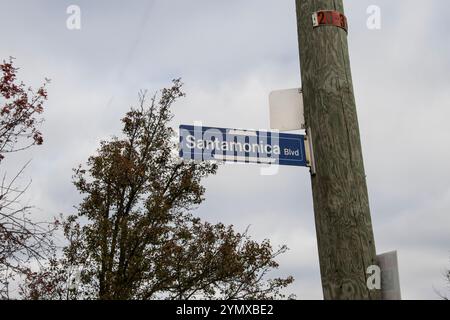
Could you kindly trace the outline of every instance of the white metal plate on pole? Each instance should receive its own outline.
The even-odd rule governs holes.
[[[401,294],[399,277],[398,264],[397,251],[394,251],[378,255],[377,256],[377,263],[381,270],[381,284],[382,300],[401,300]]]
[[[270,125],[272,129],[283,131],[297,130],[305,128],[303,100],[303,96],[300,88],[294,88],[296,89],[279,90],[271,92],[269,96],[270,116]]]

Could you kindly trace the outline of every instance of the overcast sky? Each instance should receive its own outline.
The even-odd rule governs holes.
[[[19,78],[37,88],[45,76],[52,79],[43,127],[45,146],[8,157],[0,170],[12,172],[31,158],[33,160],[22,181],[34,180],[26,200],[37,207],[34,215],[49,218],[60,213],[69,214],[81,199],[71,183],[72,168],[85,161],[96,149],[100,140],[119,133],[121,117],[136,100],[139,89],[154,91],[170,84],[171,79],[182,76],[187,97],[174,105],[174,127],[199,121],[209,126],[267,129],[269,125],[268,94],[273,90],[300,87],[300,77],[294,0],[145,0],[116,1],[108,0],[42,0],[38,1],[0,0],[0,58],[15,57],[20,70]],[[444,270],[450,266],[450,28],[447,15],[450,10],[450,2],[446,0],[345,0],[344,4],[350,27],[348,39],[376,244],[378,253],[398,250],[402,296],[406,299],[437,299],[435,289],[444,290]],[[291,250],[279,259],[281,266],[277,274],[294,276],[296,280],[290,289],[300,299],[322,299],[309,172],[306,168],[282,167],[277,175],[262,176],[258,165],[224,165],[217,174],[205,180],[206,200],[195,213],[207,221],[234,224],[239,231],[251,224],[250,233],[256,239],[270,238],[275,246],[286,244]],[[73,3],[81,8],[81,30],[68,30],[66,8]],[[381,7],[381,30],[369,30],[366,25],[370,4]]]

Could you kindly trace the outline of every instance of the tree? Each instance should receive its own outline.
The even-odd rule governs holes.
[[[450,270],[447,270],[446,274],[445,275],[447,283],[447,284],[450,288]],[[449,297],[447,296],[444,297],[445,300],[449,300]]]
[[[292,277],[272,279],[267,279],[267,273],[278,266],[274,259],[286,250],[286,246],[274,251],[267,240],[260,243],[251,240],[247,233],[236,233],[230,225],[204,223],[190,213],[203,199],[205,189],[201,185],[201,179],[217,171],[217,164],[179,161],[173,129],[168,126],[173,117],[170,108],[174,101],[185,95],[181,90],[182,84],[179,79],[174,81],[172,87],[161,91],[147,102],[145,93],[139,94],[139,107],[131,109],[123,119],[123,133],[121,138],[117,137],[102,142],[96,155],[90,157],[86,166],[75,169],[74,185],[85,196],[76,215],[69,216],[62,225],[68,242],[62,258],[55,260],[46,268],[29,276],[22,288],[24,298],[35,299],[179,299],[202,298],[247,299],[279,298],[284,297],[281,290],[293,281]],[[78,280],[78,286],[67,285],[67,278]]]
[[[47,99],[47,92],[45,87],[49,80],[35,92],[32,88],[27,88],[24,83],[17,81],[17,73],[18,69],[14,67],[12,57],[8,62],[4,60],[0,67],[2,74],[0,81],[1,106],[0,113],[0,161],[4,159],[6,153],[17,152],[28,148],[34,145],[41,145],[43,141],[42,133],[37,129],[37,125],[43,120],[37,118],[43,111],[43,104]]]
[[[5,172],[0,183],[0,299],[9,299],[9,282],[19,273],[23,274],[29,271],[27,263],[34,259],[38,260],[45,257],[47,253],[52,252],[53,243],[51,237],[53,226],[46,223],[32,221],[30,214],[31,206],[22,206],[20,199],[28,188],[29,184],[23,187],[17,183],[27,164],[8,182]],[[24,83],[17,80],[17,73],[18,69],[14,67],[12,57],[8,61],[4,61],[0,66],[1,75],[0,84],[0,165],[8,153],[21,151],[35,145],[41,145],[43,141],[42,133],[36,128],[41,121],[38,117],[43,111],[43,105],[47,98],[47,94],[45,86],[48,81],[36,91],[26,87]]]
[[[447,289],[450,289],[450,269],[449,269],[445,271],[444,276],[447,285]],[[450,300],[450,296],[445,295],[447,294],[442,294],[442,293],[436,290],[435,290],[439,297],[445,300]]]

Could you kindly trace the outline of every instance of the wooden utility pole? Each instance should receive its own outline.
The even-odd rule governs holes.
[[[312,175],[312,187],[323,293],[325,299],[381,299],[380,290],[369,290],[366,283],[367,276],[366,271],[370,265],[376,265],[376,253],[370,213],[357,116],[350,66],[346,30],[333,24],[335,20],[331,14],[319,17],[325,25],[313,27],[312,13],[328,10],[344,14],[343,4],[342,0],[296,0],[301,73],[306,125],[312,136],[316,173]],[[341,16],[341,23],[346,19]]]

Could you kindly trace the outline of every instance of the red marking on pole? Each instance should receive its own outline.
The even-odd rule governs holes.
[[[314,28],[322,26],[333,26],[341,28],[348,32],[348,24],[347,19],[344,14],[341,13],[337,11],[327,10],[322,10],[324,11],[320,11],[313,13],[312,17],[313,25]]]

